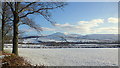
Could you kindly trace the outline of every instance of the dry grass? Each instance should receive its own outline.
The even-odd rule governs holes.
[[[13,54],[9,55],[11,56],[6,56],[2,59],[2,63],[4,63],[3,66],[31,66],[31,64],[25,60],[24,59],[23,57],[20,57]]]
[[[38,65],[34,66],[33,66],[29,63],[31,62],[29,62],[22,57],[14,55],[15,54],[9,53],[4,52],[2,53],[6,56],[2,59],[2,68],[44,68],[44,66],[36,66]]]

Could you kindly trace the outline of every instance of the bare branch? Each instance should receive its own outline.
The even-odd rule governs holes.
[[[6,26],[10,28],[4,31],[7,31],[5,32],[3,37],[5,37],[10,31],[11,29],[12,31],[12,26],[10,25],[8,25]]]
[[[7,2],[7,4],[8,4],[12,11],[13,13],[14,11],[14,10],[12,6],[12,4]]]
[[[20,13],[25,9],[29,7],[31,5],[37,2],[33,2],[29,4],[20,10],[18,13]]]
[[[39,13],[48,21],[53,25],[57,22],[55,22],[50,20],[49,16],[44,14],[40,12],[37,13]]]
[[[21,20],[22,23],[21,24],[23,24],[27,25],[32,28],[38,31],[38,32],[42,31],[42,27],[41,29],[40,25],[36,24],[35,22],[30,19],[26,17],[22,19]],[[20,25],[20,24],[19,24],[19,25]]]
[[[39,13],[40,10],[45,10],[58,8],[63,6],[65,5],[60,5],[60,6],[49,8],[41,8],[36,11],[29,12],[19,18],[23,18],[30,14]]]

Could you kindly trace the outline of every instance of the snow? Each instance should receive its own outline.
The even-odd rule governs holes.
[[[30,39],[25,39],[24,38],[23,43],[39,43],[37,39],[36,38],[32,38]]]
[[[31,64],[35,65],[36,64],[42,65],[42,64],[46,66],[118,66],[118,49],[116,48],[60,48],[62,49],[58,48],[45,49],[39,48],[19,48],[19,55],[25,57],[25,59],[31,62]]]
[[[37,41],[50,42],[54,42],[52,41],[59,42],[64,42],[65,40],[65,39],[69,42],[111,42],[118,41],[118,34],[90,34],[86,35],[72,34],[67,34],[67,35],[63,33],[58,32],[50,35],[42,36],[37,36],[39,37],[34,36],[32,37],[31,35],[31,38],[24,39],[23,42],[26,43],[40,43]]]

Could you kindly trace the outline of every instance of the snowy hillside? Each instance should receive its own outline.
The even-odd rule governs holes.
[[[117,40],[118,39],[118,35],[116,34],[92,34],[90,35],[86,35],[82,38],[91,39],[104,40]]]
[[[33,43],[31,42],[35,43],[39,43],[41,41],[46,42],[50,41],[48,42],[54,42],[52,41],[59,42],[66,42],[64,41],[73,42],[106,42],[104,41],[108,42],[113,41],[117,41],[118,39],[118,35],[116,34],[92,34],[86,35],[72,34],[66,34],[58,32],[50,35],[44,36],[33,36],[25,37],[23,38],[24,42],[27,42],[25,43],[29,42]]]

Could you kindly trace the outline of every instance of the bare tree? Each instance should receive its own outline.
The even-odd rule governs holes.
[[[25,22],[23,23],[26,24],[35,29],[39,31],[40,30],[42,29],[38,28],[39,26],[36,25],[36,23],[33,23],[30,19],[26,17],[29,15],[36,14],[42,15],[45,19],[53,24],[55,23],[55,22],[51,20],[51,13],[48,11],[50,10],[58,8],[61,8],[66,4],[62,2],[7,2],[7,4],[8,4],[10,8],[12,13],[13,13],[13,49],[12,53],[16,54],[17,56],[18,54],[18,27],[20,23],[21,20],[25,20],[28,19],[30,20],[28,20]],[[29,21],[32,23],[27,23],[27,21]]]
[[[9,22],[10,23],[11,20],[11,15],[10,12],[9,12],[10,10],[9,9],[7,3],[4,2],[2,3],[2,12],[1,15],[2,15],[2,27],[1,30],[2,30],[2,52],[4,50],[4,39],[7,33],[9,32],[11,27],[10,24],[8,24],[7,22]],[[6,25],[7,23],[8,25]],[[7,27],[6,26],[7,26]],[[5,27],[6,27],[6,28]]]

